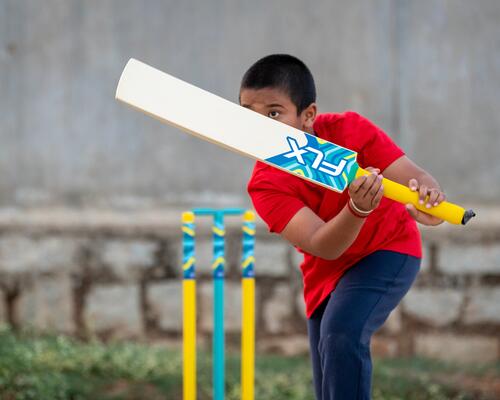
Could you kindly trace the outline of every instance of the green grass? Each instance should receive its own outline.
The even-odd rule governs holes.
[[[167,399],[174,400],[181,399],[182,373],[180,351],[134,343],[114,343],[106,344],[96,341],[83,343],[65,336],[37,336],[27,333],[17,335],[5,328],[0,330],[0,398],[7,400],[22,400],[93,399],[98,400]],[[374,399],[413,399],[417,400],[458,399],[462,400],[480,398],[469,392],[456,389],[454,384],[447,384],[432,377],[437,376],[454,376],[461,373],[471,377],[493,376],[500,379],[500,369],[498,365],[465,368],[424,360],[379,360],[375,364],[374,387]],[[256,399],[261,400],[313,400],[310,365],[307,357],[284,357],[258,354],[256,369]],[[199,400],[211,399],[211,360],[205,352],[198,357]],[[236,400],[240,397],[239,376],[239,360],[236,354],[227,358],[227,400]]]

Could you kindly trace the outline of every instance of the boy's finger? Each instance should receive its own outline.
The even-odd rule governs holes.
[[[351,183],[350,188],[353,192],[353,193],[357,193],[360,188],[367,178],[365,175],[361,176],[356,179]]]
[[[382,184],[382,179],[383,179],[382,175],[378,175],[374,180],[373,184],[372,185],[369,189],[367,193],[367,195],[368,195],[372,197],[376,196],[379,191],[380,187]]]
[[[437,199],[434,203],[434,206],[436,206],[443,202],[444,200],[445,202],[446,197],[444,193],[443,192],[439,192],[438,198]]]
[[[409,185],[410,190],[415,191],[417,190],[419,185],[418,186],[418,181],[415,179],[410,179],[409,183],[408,187]]]
[[[360,195],[363,196],[364,196],[365,192],[367,187],[371,186],[371,176],[373,175],[366,175],[368,176],[364,176],[364,178],[359,184],[358,188],[355,193]]]
[[[433,206],[437,205],[437,201],[440,194],[440,191],[436,189],[431,189],[429,195],[429,197],[427,201],[426,208],[430,208]]]
[[[423,185],[419,187],[419,202],[422,206],[424,204],[426,196],[427,196],[428,190],[427,186]]]
[[[360,194],[362,194],[364,198],[369,192],[378,175],[374,173],[370,175],[369,175],[365,181],[360,188]]]
[[[379,205],[384,193],[383,189],[383,185],[380,185],[378,192],[377,192],[372,201],[372,209],[376,208]]]

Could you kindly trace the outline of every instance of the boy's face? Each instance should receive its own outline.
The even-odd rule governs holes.
[[[240,92],[240,105],[250,109],[263,115],[281,122],[306,132],[313,134],[313,124],[316,114],[316,106],[314,102],[297,116],[297,108],[286,93],[279,89],[272,88],[252,89],[243,88]]]

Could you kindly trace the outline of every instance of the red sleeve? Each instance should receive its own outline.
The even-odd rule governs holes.
[[[299,210],[305,206],[304,202],[297,196],[293,186],[290,183],[288,174],[268,166],[262,163],[257,162],[247,188],[255,210],[268,226],[271,232],[281,233],[291,219]]]
[[[366,118],[354,112],[349,112],[349,123],[352,124],[352,134],[351,138],[355,143],[358,152],[358,156],[357,160],[361,167],[365,168],[370,166],[378,168],[382,171],[399,158],[405,154],[396,144],[382,129],[378,127]]]

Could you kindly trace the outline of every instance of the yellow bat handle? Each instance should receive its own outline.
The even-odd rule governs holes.
[[[471,210],[467,211],[463,208],[455,204],[446,201],[441,203],[437,206],[429,209],[425,208],[425,204],[423,205],[419,204],[419,197],[417,192],[411,191],[408,187],[384,178],[382,182],[384,189],[384,196],[392,200],[405,204],[412,204],[419,210],[428,214],[439,218],[453,224],[464,224],[476,214]],[[370,175],[369,171],[359,168],[356,174],[356,178],[365,175]]]

